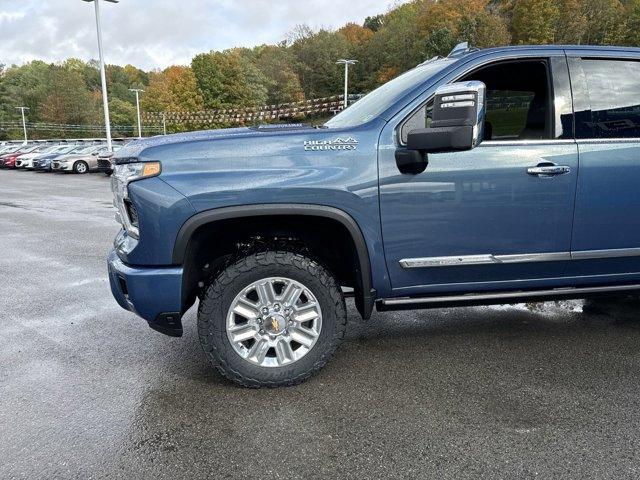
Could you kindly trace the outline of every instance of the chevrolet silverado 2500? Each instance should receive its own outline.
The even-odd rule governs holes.
[[[198,328],[201,344],[223,376],[249,387],[291,385],[306,379],[327,362],[343,338],[347,319],[343,292],[352,290],[359,315],[369,319],[373,309],[383,310],[512,303],[636,292],[640,283],[640,49],[578,46],[510,47],[476,50],[461,46],[448,57],[430,60],[375,90],[321,126],[278,125],[208,131],[157,137],[136,142],[115,153],[112,183],[121,229],[108,260],[111,289],[120,306],[138,314],[154,329],[171,336],[182,336],[182,315],[199,299]]]

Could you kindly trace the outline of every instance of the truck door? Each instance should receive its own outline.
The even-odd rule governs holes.
[[[395,163],[395,150],[401,147],[410,129],[429,126],[429,102],[404,120],[389,123],[381,137],[379,158],[381,219],[386,260],[394,294],[408,295],[432,292],[493,290],[548,285],[563,275],[570,255],[571,233],[578,164],[577,148],[573,135],[573,123],[566,57],[561,54],[547,58],[533,58],[499,62],[469,70],[453,81],[480,80],[486,84],[488,101],[485,140],[478,148],[467,152],[430,154],[426,170],[418,175],[400,174]],[[538,174],[544,166],[558,166],[557,174]]]
[[[640,271],[640,58],[630,56],[620,58],[625,53],[581,50],[581,57],[569,57],[576,116],[576,134],[579,151],[580,169],[578,179],[572,248],[573,260],[567,273],[582,282],[595,283],[611,281],[604,276],[614,275],[616,281],[625,281],[625,277]]]

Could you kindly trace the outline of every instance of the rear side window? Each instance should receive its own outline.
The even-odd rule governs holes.
[[[631,61],[609,60],[583,59],[582,63],[591,109],[576,113],[576,133],[578,138],[640,138],[640,62]]]

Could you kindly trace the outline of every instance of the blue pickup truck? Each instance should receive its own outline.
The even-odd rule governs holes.
[[[352,292],[359,315],[369,319],[374,307],[379,311],[465,305],[513,303],[628,293],[640,290],[640,49],[575,46],[510,47],[479,50],[460,45],[446,58],[434,58],[380,87],[322,125],[277,125],[208,131],[151,138],[131,144],[115,154],[112,184],[121,229],[108,260],[111,287],[118,304],[142,317],[153,329],[172,336],[182,336],[181,316],[199,299],[198,330],[202,345],[222,375],[245,387],[293,385],[311,376],[327,362],[343,338],[347,319],[344,296]]]

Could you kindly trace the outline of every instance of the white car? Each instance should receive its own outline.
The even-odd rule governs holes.
[[[28,168],[26,167],[18,167],[18,162],[28,165],[31,160],[31,167],[33,167],[32,162],[35,159],[37,159],[41,156],[52,153],[60,149],[65,148],[65,146],[56,145],[54,146],[44,146],[40,147],[36,150],[28,154],[23,155],[16,160],[16,168]]]
[[[37,147],[26,147],[22,153],[16,160],[15,164],[16,168],[26,168],[33,169],[33,156],[38,154],[40,150],[41,152],[42,147]]]

